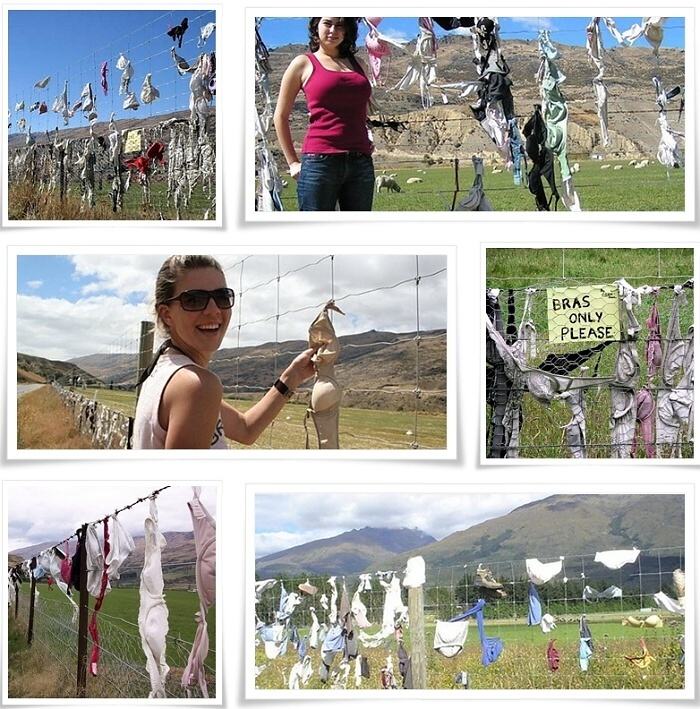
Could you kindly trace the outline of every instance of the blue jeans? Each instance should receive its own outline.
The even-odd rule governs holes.
[[[371,211],[374,191],[374,170],[371,156],[358,153],[339,153],[337,154],[303,154],[301,160],[301,169],[297,184],[297,197],[300,211],[334,211],[337,203],[341,211]]]

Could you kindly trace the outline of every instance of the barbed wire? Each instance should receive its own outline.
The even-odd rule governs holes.
[[[95,58],[98,54],[103,57],[105,50],[110,50],[110,55],[102,59],[102,61],[107,61],[110,67],[114,66],[118,57],[116,54],[111,54],[111,48],[119,44],[124,44],[123,39],[129,37],[169,16],[171,17],[175,15],[175,11],[170,11],[161,15],[129,32],[118,37],[101,47],[92,49],[83,57],[75,61],[78,66],[76,73],[80,75],[80,86],[84,83],[82,65],[91,61],[94,71],[93,83],[97,82],[99,78]],[[171,49],[174,45],[163,31],[144,40],[139,44],[133,46],[129,45],[126,50],[127,53],[132,53],[143,47],[150,47],[151,43],[157,40],[168,41],[168,47],[164,49],[140,58],[138,62],[151,63],[156,58],[166,54],[170,54]],[[60,93],[60,77],[68,78],[70,87],[70,82],[71,72],[70,65],[66,65],[64,74],[61,70],[56,70],[48,75],[56,78],[57,89]],[[183,99],[188,99],[188,90],[181,94],[177,92],[168,96],[161,95],[158,100],[162,103],[160,105],[171,99],[178,100],[182,95]],[[196,21],[206,17],[211,16],[215,18],[216,14],[216,10],[207,10],[197,15],[189,20],[191,28]],[[199,36],[194,34],[194,27],[189,37],[183,38],[182,47],[195,44],[199,41]],[[28,91],[18,93],[15,89],[15,102],[20,97],[20,93],[24,96],[28,93],[32,98],[36,95],[38,90],[34,87],[30,87]],[[177,71],[173,63],[169,66],[163,67],[150,72],[153,75],[157,74],[169,69],[174,72]],[[112,80],[111,103],[113,111],[114,109],[114,80]],[[59,122],[62,122],[61,117],[56,113],[56,127],[61,129]],[[166,84],[161,84],[161,86],[175,84],[179,80],[176,78]],[[45,114],[47,126],[50,111]],[[150,108],[153,109],[153,104],[150,104]],[[184,108],[189,107],[183,104]],[[127,57],[131,60],[133,57]]]

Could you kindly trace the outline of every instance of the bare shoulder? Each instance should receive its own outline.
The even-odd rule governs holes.
[[[204,368],[193,366],[187,366],[180,369],[176,372],[167,384],[164,394],[165,402],[173,403],[178,400],[187,399],[201,403],[208,400],[219,402],[224,391],[220,380],[216,374]]]

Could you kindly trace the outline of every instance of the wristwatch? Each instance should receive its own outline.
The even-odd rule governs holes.
[[[274,382],[273,386],[276,390],[286,398],[290,399],[294,392],[283,382],[279,378]]]

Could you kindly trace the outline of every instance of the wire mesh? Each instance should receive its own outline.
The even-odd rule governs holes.
[[[672,572],[685,566],[685,551],[682,546],[642,550],[636,562],[613,571],[594,561],[594,554],[574,554],[563,558],[563,569],[555,578],[538,587],[542,613],[551,613],[557,623],[550,634],[544,635],[539,626],[527,628],[529,583],[524,560],[474,560],[461,565],[427,568],[423,594],[426,646],[432,648],[437,622],[450,620],[475,604],[479,598],[487,598],[484,614],[487,636],[503,638],[504,651],[496,663],[482,668],[475,627],[471,628],[462,653],[449,659],[429,648],[427,659],[429,688],[455,688],[454,673],[467,670],[474,688],[668,688],[684,686],[683,650],[684,618],[657,608],[653,595],[660,590],[671,596],[679,595]],[[302,602],[295,607],[287,625],[287,636],[305,639],[307,649],[313,608],[323,629],[332,626],[329,598],[332,594],[327,574],[314,573],[293,577],[262,571],[256,578],[278,578],[276,585],[261,592],[254,609],[259,628],[276,623],[282,595],[293,591],[299,594]],[[263,641],[256,642],[256,685],[260,688],[285,688],[293,665],[299,658],[291,649],[275,659],[266,654]],[[398,644],[393,632],[376,648],[364,644],[360,633],[359,653],[373,664],[370,680],[362,680],[361,688],[382,688],[376,672],[391,657],[400,686]],[[376,574],[371,576],[371,590],[361,590],[359,597],[371,626],[363,630],[369,635],[376,634],[383,621],[385,594]],[[585,614],[595,643],[590,672],[584,674],[579,667],[579,618]],[[505,598],[493,598],[493,592],[478,585],[478,565],[486,567],[505,592]],[[562,656],[560,672],[554,675],[546,669],[545,645],[553,637]],[[624,658],[639,655],[639,639],[644,639],[654,659],[642,674]],[[322,659],[319,646],[310,651],[314,673],[306,688],[319,689],[332,687],[317,678]],[[601,591],[612,586],[619,587],[621,594],[613,599],[584,600],[584,587]],[[350,597],[361,587],[357,574],[336,577],[339,599],[345,586]],[[657,627],[633,627],[627,618],[643,620],[658,614],[663,622]],[[411,654],[411,619],[402,621],[403,641]],[[310,597],[298,588],[309,583],[319,590]],[[407,589],[400,587],[401,602],[407,606]],[[539,558],[544,564],[561,558]],[[353,677],[343,688],[354,689]],[[357,615],[353,632],[358,633]]]
[[[426,301],[425,290],[445,293],[447,272],[433,257],[406,256],[406,276],[386,284],[378,274],[374,287],[338,292],[338,274],[348,277],[357,265],[337,255],[313,256],[304,264],[285,267],[283,260],[272,259],[269,277],[246,280],[244,266],[254,255],[223,266],[230,282],[238,287],[236,298],[237,315],[232,318],[236,346],[216,353],[209,366],[221,379],[225,396],[244,408],[259,400],[277,376],[305,347],[301,341],[296,349],[285,348],[280,341],[281,326],[301,313],[320,311],[331,297],[352,319],[354,313],[377,312],[379,305],[385,322],[391,322],[388,312],[407,322],[415,322],[414,332],[395,333],[379,330],[367,333],[359,343],[355,333],[340,336],[341,354],[334,371],[342,387],[345,373],[356,383],[343,387],[343,407],[348,413],[340,417],[341,446],[348,448],[439,448],[445,446],[446,378],[446,329],[426,329],[426,306],[434,320],[435,307]],[[136,403],[132,392],[136,380],[140,343],[131,327],[105,350],[92,370],[110,384],[106,387],[81,389],[74,380],[61,379],[55,386],[73,385],[72,389],[61,394],[73,410],[77,425],[94,440],[96,447],[126,447],[129,417],[133,417]],[[304,446],[303,422],[313,386],[313,381],[299,388],[284,413],[257,443],[256,447],[291,448]],[[328,297],[313,304],[298,295],[297,280],[303,272],[305,280],[328,285]],[[366,425],[359,422],[360,414],[350,409],[368,410],[367,416],[374,419]],[[247,332],[249,341],[269,337],[266,343],[254,346],[241,343]],[[441,301],[441,321],[446,318],[445,300]],[[387,370],[386,361],[394,365]]]
[[[97,617],[99,659],[96,676],[88,672],[87,697],[117,697],[128,698],[147,697],[151,689],[137,620],[138,608],[137,604],[133,609],[132,618],[113,615],[101,609]],[[34,643],[44,647],[62,676],[61,686],[68,696],[74,696],[77,668],[78,630],[77,615],[63,594],[54,587],[38,583],[34,611],[33,637]],[[166,661],[170,668],[165,684],[166,696],[176,698],[186,697],[186,693],[180,684],[193,644],[178,635],[168,634],[166,638]],[[210,697],[216,696],[216,653],[212,646],[204,665],[208,692]],[[20,592],[19,625],[25,629],[29,611],[29,584],[24,583]],[[164,578],[185,574],[194,575],[193,564],[171,564],[164,566]],[[127,588],[138,582],[137,574],[141,570],[130,566],[118,586]],[[188,698],[195,699],[202,696],[198,686],[189,687]],[[88,639],[88,658],[95,645]],[[199,608],[194,603],[191,624],[194,633],[194,611]],[[209,622],[214,625],[214,617],[210,611]],[[108,610],[110,597],[108,593],[105,606]],[[166,580],[166,588],[174,589]]]
[[[492,457],[693,457],[692,416],[668,415],[669,399],[689,401],[692,413],[693,381],[693,335],[694,309],[691,279],[674,286],[659,276],[650,276],[651,286],[630,306],[632,315],[628,319],[625,295],[617,284],[582,278],[555,279],[520,287],[499,289],[499,279],[487,280],[487,316],[500,332],[520,363],[508,373],[496,343],[497,335],[487,334],[486,383],[487,456]],[[629,397],[630,420],[626,425],[623,444],[616,436],[620,389]],[[571,427],[581,427],[582,435],[572,438]]]

